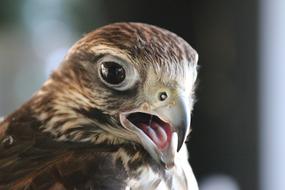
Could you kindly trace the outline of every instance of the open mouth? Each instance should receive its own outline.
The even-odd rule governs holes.
[[[136,112],[128,115],[127,118],[130,122],[145,133],[159,149],[163,149],[167,147],[170,143],[171,139],[171,129],[170,124],[167,123],[163,121],[158,117],[157,116],[146,113],[140,112]]]

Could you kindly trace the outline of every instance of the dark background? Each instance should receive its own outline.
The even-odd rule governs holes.
[[[193,132],[189,143],[190,161],[198,180],[212,174],[224,174],[233,177],[243,190],[251,190],[258,189],[257,184],[257,123],[256,119],[257,105],[256,91],[257,69],[257,2],[253,0],[236,1],[232,0],[222,0],[214,1],[210,0],[196,1],[135,1],[129,0],[124,3],[111,1],[106,1],[106,10],[110,22],[123,21],[137,21],[151,23],[168,29],[180,35],[198,51],[200,68],[198,89],[197,94],[198,101],[194,109],[192,122]]]
[[[258,190],[258,139],[257,116],[257,77],[258,66],[257,62],[258,32],[258,4],[257,0],[227,0],[173,1],[127,0],[113,1],[109,0],[101,1],[61,1],[59,12],[48,14],[56,9],[49,4],[45,5],[37,4],[31,1],[2,1],[0,9],[0,114],[5,115],[12,111],[27,99],[41,84],[45,80],[42,67],[44,56],[35,54],[37,45],[56,33],[43,34],[39,39],[34,40],[33,31],[28,28],[38,27],[36,22],[31,26],[36,18],[46,14],[48,18],[55,14],[57,19],[69,24],[72,34],[69,40],[62,42],[67,48],[85,33],[108,23],[126,21],[144,22],[160,26],[175,32],[191,44],[199,52],[199,84],[197,90],[197,102],[194,109],[192,124],[193,129],[188,147],[190,152],[190,162],[202,190],[208,190],[203,183],[207,183],[211,178],[220,179],[222,184],[232,182],[231,190]],[[57,48],[52,46],[47,51]],[[25,81],[28,77],[29,87]],[[11,91],[11,84],[15,85]],[[31,11],[27,10],[31,6]]]

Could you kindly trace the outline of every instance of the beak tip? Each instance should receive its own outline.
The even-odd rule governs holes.
[[[186,139],[187,133],[188,130],[188,125],[184,125],[186,126],[187,126],[187,127],[181,128],[180,129],[178,132],[178,141],[177,152],[179,152],[183,145]]]
[[[179,142],[177,149],[177,152],[179,152],[182,147],[183,143],[183,141]]]

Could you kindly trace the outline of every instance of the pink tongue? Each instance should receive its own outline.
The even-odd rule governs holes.
[[[161,149],[165,148],[169,143],[170,139],[170,128],[168,125],[164,126],[162,126],[156,122],[154,121],[152,121],[150,125],[145,124],[143,123],[139,123],[138,127],[142,129],[143,130],[145,134],[147,134],[150,139]]]

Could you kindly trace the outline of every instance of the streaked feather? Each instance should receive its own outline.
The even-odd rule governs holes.
[[[0,119],[0,189],[63,189],[130,189],[134,190],[149,189],[165,189],[174,190],[181,189],[198,190],[197,184],[188,161],[186,146],[179,152],[173,169],[167,170],[160,164],[156,162],[142,146],[134,134],[122,128],[118,118],[118,113],[125,110],[134,109],[141,105],[146,98],[141,88],[160,81],[163,85],[186,86],[184,90],[188,90],[191,98],[194,92],[193,84],[197,75],[197,53],[186,41],[171,32],[151,25],[136,23],[115,23],[101,28],[88,34],[80,40],[72,47],[60,66],[38,92],[24,105],[4,119]],[[132,89],[122,92],[113,90],[102,85],[98,80],[96,63],[103,56],[111,54],[135,66],[139,73],[140,79]],[[192,80],[186,82],[186,77]],[[168,84],[169,80],[176,82]],[[190,74],[185,72],[191,70]]]

